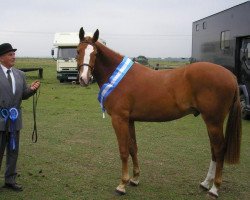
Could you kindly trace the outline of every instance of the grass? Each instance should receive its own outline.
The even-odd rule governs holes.
[[[114,190],[120,181],[121,165],[116,138],[111,124],[110,117],[103,119],[97,96],[99,89],[96,83],[86,88],[82,88],[77,85],[67,84],[61,84],[56,79],[56,72],[55,61],[48,59],[17,59],[16,67],[31,67],[35,66],[44,68],[44,79],[41,80],[42,84],[37,110],[38,142],[32,144],[31,135],[33,129],[32,98],[22,103],[24,126],[21,135],[21,146],[18,163],[18,177],[17,182],[24,186],[24,191],[20,193],[13,192],[0,188],[0,199],[22,200],[73,199],[96,199],[119,200],[134,199],[138,200],[145,199],[171,199],[175,200],[194,199],[205,199],[206,193],[199,190],[198,185],[205,178],[210,161],[210,148],[205,126],[201,118],[190,116],[174,121],[162,123],[136,123],[136,128],[139,151],[139,159],[141,170],[140,186],[136,187],[127,187],[127,195],[119,197],[114,195]],[[247,200],[250,196],[249,188],[250,184],[250,143],[250,125],[249,121],[243,121],[243,133],[241,157],[241,165],[225,165],[223,173],[223,183],[219,194],[221,200]],[[30,84],[37,77],[37,72],[27,72],[27,80]],[[0,184],[4,182],[3,174],[4,168],[0,172]]]

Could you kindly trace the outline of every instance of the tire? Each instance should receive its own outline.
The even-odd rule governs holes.
[[[246,99],[244,94],[243,93],[240,97],[240,101],[242,114],[242,119],[247,119],[245,120],[250,119],[250,115],[247,115],[246,110]]]

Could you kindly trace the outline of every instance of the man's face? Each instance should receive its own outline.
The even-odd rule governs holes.
[[[5,54],[0,56],[0,60],[1,64],[8,68],[10,68],[14,66],[15,62],[15,52],[9,52]]]

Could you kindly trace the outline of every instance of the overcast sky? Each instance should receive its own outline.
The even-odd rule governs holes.
[[[144,55],[148,57],[191,57],[192,28],[192,22],[247,1],[245,0],[9,0],[0,2],[0,43],[10,42],[13,46],[19,50],[15,53],[20,57],[50,57],[50,52],[53,45],[54,32],[78,32],[81,26],[87,32],[93,32],[98,28],[100,32],[100,37],[106,40],[108,46],[112,49],[124,55],[132,57],[140,55]]]

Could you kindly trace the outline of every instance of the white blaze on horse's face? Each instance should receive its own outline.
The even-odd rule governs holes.
[[[79,77],[80,84],[82,85],[86,85],[88,84],[90,80],[91,72],[89,65],[90,65],[91,53],[94,52],[94,47],[92,45],[88,45],[85,50],[85,52],[83,60],[83,70]]]

